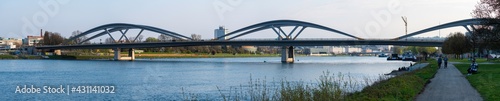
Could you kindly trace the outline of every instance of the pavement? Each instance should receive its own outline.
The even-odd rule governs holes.
[[[435,76],[431,81],[425,88],[423,92],[417,96],[416,101],[481,101],[483,100],[477,90],[473,88],[465,77],[454,65],[450,64],[448,64],[448,68],[446,69],[442,68],[438,70],[437,74]]]

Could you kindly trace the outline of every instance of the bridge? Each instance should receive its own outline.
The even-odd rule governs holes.
[[[439,25],[418,31],[402,36],[391,39],[366,39],[354,36],[350,34],[328,27],[308,22],[293,20],[278,20],[263,22],[239,29],[213,40],[193,40],[192,38],[170,31],[163,29],[150,26],[121,23],[108,24],[96,27],[70,38],[61,45],[35,47],[38,49],[112,49],[115,51],[114,60],[135,60],[134,48],[171,47],[188,46],[224,45],[253,46],[281,46],[282,62],[285,63],[293,63],[295,54],[293,50],[295,46],[333,46],[356,45],[387,45],[410,46],[431,46],[438,47],[442,46],[443,42],[442,40],[400,40],[402,39],[410,37],[432,31],[454,27],[464,27],[471,33],[473,32],[468,27],[474,28],[473,25],[485,25],[484,21],[493,19],[465,19]],[[130,39],[126,36],[128,30],[138,29],[141,31],[135,36],[139,36],[145,30],[157,33],[171,37],[175,39],[170,42],[142,43],[134,43],[138,38]],[[323,30],[337,34],[343,35],[348,37],[351,39],[302,39],[297,37],[307,28],[313,28]],[[235,39],[237,38],[264,30],[273,30],[278,39],[258,40],[251,40]],[[82,43],[86,42],[101,36],[104,36],[108,34],[115,43],[111,44],[93,44],[87,45]],[[87,39],[77,43],[77,45],[67,45],[67,43],[75,40],[81,37],[92,34],[98,32],[98,33]],[[128,49],[128,57],[122,57],[119,55],[121,49]],[[120,32],[121,38],[115,38],[111,35],[114,32]],[[283,27],[294,27],[291,31],[287,32],[283,31]],[[223,38],[225,40],[219,40]]]

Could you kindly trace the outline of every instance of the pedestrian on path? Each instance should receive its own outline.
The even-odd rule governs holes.
[[[444,56],[444,60],[443,58],[444,62],[444,68],[446,69],[448,65],[446,64],[448,64],[448,60],[447,56]]]
[[[437,60],[438,64],[438,69],[440,69],[442,63],[442,59],[440,55],[438,58],[438,62]]]

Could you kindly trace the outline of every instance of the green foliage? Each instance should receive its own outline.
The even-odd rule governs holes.
[[[153,37],[150,37],[146,38],[145,42],[160,42],[157,38]]]
[[[454,54],[458,55],[466,53],[471,51],[472,47],[470,42],[467,39],[463,33],[457,32],[456,33],[452,33],[444,42],[443,47],[442,49],[443,53],[448,54]]]
[[[416,54],[422,53],[429,54],[436,52],[438,50],[434,47],[428,47],[412,46],[408,46],[404,47],[398,46],[396,46],[392,48],[393,52],[393,53],[398,54],[403,54],[403,52],[410,51]]]
[[[14,55],[0,55],[0,59],[41,59],[41,57],[40,56],[36,56],[22,55],[16,55],[18,56]]]
[[[392,49],[394,54],[402,54],[404,50],[404,48],[399,46],[394,46],[396,47],[392,47],[394,48]]]
[[[17,59],[17,57],[13,55],[0,55],[0,59]]]
[[[466,77],[473,87],[476,88],[483,98],[487,101],[495,101],[500,100],[500,72],[500,64],[480,64],[479,67],[479,72],[476,74],[471,75]],[[455,66],[459,69],[461,73],[465,75],[467,72],[468,67],[469,69],[469,65],[470,61],[466,64],[455,64]]]

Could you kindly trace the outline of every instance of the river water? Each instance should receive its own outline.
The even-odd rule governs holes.
[[[139,59],[135,61],[84,60],[0,60],[0,99],[9,100],[84,100],[92,99],[107,100],[149,100],[162,99],[173,100],[184,99],[186,95],[194,94],[202,99],[216,99],[220,98],[220,94],[219,90],[226,91],[232,87],[238,87],[249,85],[250,78],[264,80],[270,82],[283,80],[290,81],[302,81],[308,83],[316,83],[319,77],[326,71],[337,74],[339,73],[348,74],[356,79],[360,80],[364,78],[375,78],[382,74],[388,73],[402,66],[408,66],[411,62],[397,61],[388,61],[384,58],[372,57],[297,57],[295,64],[284,64],[280,63],[280,57],[254,57],[250,58],[203,58],[147,59]],[[114,94],[76,93],[69,93],[71,88],[77,86],[115,86]],[[20,93],[16,91],[17,87],[23,88],[25,84],[29,89],[33,84],[35,88],[41,88],[42,92],[34,94]],[[43,93],[45,86],[65,88],[64,93],[58,94]]]

